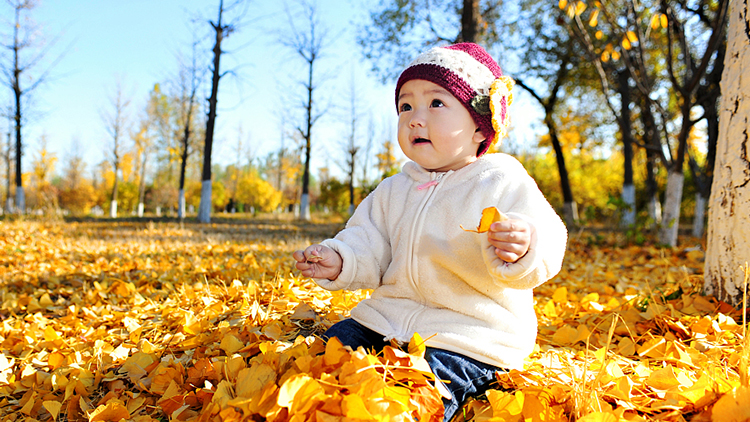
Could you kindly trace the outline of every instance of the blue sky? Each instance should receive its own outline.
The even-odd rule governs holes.
[[[194,30],[210,35],[208,20],[216,17],[218,1],[178,0],[43,0],[31,15],[47,41],[58,38],[47,58],[53,58],[64,52],[53,68],[47,84],[35,91],[31,119],[26,124],[24,170],[28,171],[42,135],[46,135],[50,149],[57,154],[59,172],[69,154],[75,139],[90,167],[104,160],[108,138],[101,111],[111,108],[111,97],[119,80],[131,101],[129,113],[132,122],[136,122],[153,84],[166,81],[177,72],[178,53],[187,54]],[[223,71],[231,70],[238,76],[221,79],[214,162],[225,163],[234,162],[239,128],[255,156],[265,156],[280,145],[281,108],[293,105],[279,99],[288,93],[300,90],[298,71],[305,65],[278,41],[280,32],[289,28],[283,2],[253,1],[247,16],[247,23],[227,39],[221,67]],[[382,125],[395,126],[392,85],[381,86],[369,71],[354,40],[353,22],[361,22],[366,12],[359,1],[320,0],[318,10],[333,39],[321,64],[330,76],[320,88],[321,101],[343,106],[353,72],[359,89],[366,97],[365,106]],[[334,169],[338,154],[338,139],[346,135],[345,113],[331,107],[316,127],[313,169],[327,165]],[[531,133],[530,127],[539,126],[532,113],[517,113],[513,124],[523,133]],[[6,3],[2,9],[5,28],[12,15]],[[517,108],[524,107],[523,95],[516,94]],[[7,132],[7,122],[0,122],[0,131]],[[5,100],[10,101],[10,92],[6,89]],[[200,23],[196,26],[189,23],[197,18]]]

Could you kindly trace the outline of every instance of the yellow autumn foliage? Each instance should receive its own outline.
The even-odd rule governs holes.
[[[292,221],[259,220],[241,223],[187,224],[151,223],[70,223],[0,222],[0,421],[254,421],[341,420],[442,421],[441,396],[424,358],[425,340],[417,334],[405,348],[388,347],[379,354],[345,348],[336,339],[325,344],[316,337],[369,294],[365,292],[329,292],[294,273],[290,252],[335,233],[337,224],[298,225]],[[619,421],[748,420],[746,378],[748,350],[740,313],[730,306],[700,295],[703,253],[696,249],[659,249],[653,246],[628,246],[611,239],[593,246],[581,232],[573,235],[560,275],[535,290],[535,307],[539,323],[538,345],[523,369],[498,374],[498,386],[464,408],[470,421]]]

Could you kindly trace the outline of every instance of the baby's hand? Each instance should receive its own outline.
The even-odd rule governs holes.
[[[293,253],[293,258],[297,261],[296,268],[301,271],[301,274],[306,277],[319,278],[326,278],[332,280],[336,280],[342,269],[343,261],[340,255],[334,250],[328,247],[317,244],[308,247],[303,251],[298,250]]]
[[[512,263],[516,262],[527,253],[530,245],[532,228],[528,222],[520,219],[509,219],[509,220],[493,223],[488,232],[488,237],[490,244],[494,246],[496,255],[505,262]]]

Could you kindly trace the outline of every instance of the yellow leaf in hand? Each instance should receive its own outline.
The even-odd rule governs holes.
[[[492,223],[502,221],[508,220],[508,217],[493,206],[486,208],[482,211],[482,215],[479,223],[476,230],[472,229],[468,229],[461,227],[463,230],[473,232],[479,233],[483,233],[488,231]]]
[[[415,332],[410,341],[408,345],[408,353],[416,356],[423,357],[426,350],[425,342],[419,334]]]

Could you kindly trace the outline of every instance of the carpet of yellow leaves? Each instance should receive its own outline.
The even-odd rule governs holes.
[[[202,225],[163,223],[118,223],[0,222],[0,421],[235,421],[442,420],[440,394],[422,356],[424,347],[416,335],[406,351],[392,347],[377,355],[349,351],[333,340],[326,345],[315,337],[342,317],[368,292],[327,292],[292,271],[291,251],[335,233],[337,224],[302,225],[275,220],[251,220]],[[540,328],[538,347],[523,370],[498,375],[498,387],[464,408],[466,417],[474,420],[525,421],[750,420],[750,390],[747,386],[747,350],[741,312],[700,294],[703,253],[698,249],[664,249],[606,244],[588,245],[585,236],[572,238],[561,274],[535,292]]]

